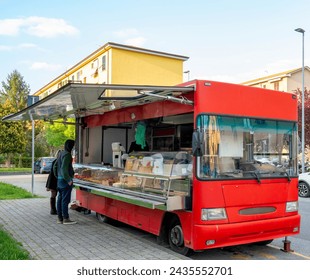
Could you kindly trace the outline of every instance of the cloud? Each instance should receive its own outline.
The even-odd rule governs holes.
[[[134,38],[130,38],[125,40],[125,44],[135,46],[143,46],[146,41],[147,40],[143,37],[136,37]]]
[[[125,29],[114,32],[115,35],[123,40],[125,44],[135,46],[140,46],[140,47],[144,45],[146,41],[146,37],[145,39],[144,37],[139,35],[139,31],[137,29],[133,28],[129,28]]]
[[[46,70],[51,71],[49,70],[53,71],[58,70],[62,68],[62,66],[58,64],[49,64],[45,62],[35,62],[31,64],[30,69],[35,70]]]
[[[0,45],[0,51],[8,51],[12,50],[12,47],[3,45]]]
[[[74,27],[66,23],[65,20],[61,19],[52,18],[34,17],[29,17],[27,20],[27,25],[26,30],[29,34],[40,37],[55,37],[59,35],[76,35],[80,32]]]
[[[40,48],[36,45],[32,43],[24,43],[14,46],[4,45],[0,45],[0,51],[10,51],[19,50],[28,49],[32,48],[40,50]]]
[[[0,20],[0,35],[5,35],[14,36],[18,34],[19,32],[19,30],[22,25],[22,19],[6,19],[4,20]]]
[[[30,35],[38,37],[47,38],[52,38],[57,36],[64,35],[74,36],[80,33],[79,32],[78,29],[71,25],[66,22],[65,20],[57,18],[53,18],[37,17],[33,16],[33,17],[22,18],[18,19],[8,19],[0,20],[0,35],[12,36],[16,36],[23,32]]]
[[[115,35],[119,37],[124,37],[122,38],[126,37],[131,36],[137,36],[135,35],[139,34],[138,30],[134,28],[129,28],[125,29],[114,32]]]
[[[37,48],[38,48],[38,46],[32,43],[23,43],[16,46],[18,47],[15,48],[22,49]]]

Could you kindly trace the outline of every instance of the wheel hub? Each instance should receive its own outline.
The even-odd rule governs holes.
[[[180,225],[178,225],[174,227],[171,231],[171,236],[170,236],[172,243],[176,246],[182,246],[184,242],[183,234],[182,229]]]

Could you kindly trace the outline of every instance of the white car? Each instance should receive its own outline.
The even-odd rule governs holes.
[[[302,197],[309,197],[310,195],[310,173],[308,172],[304,173],[299,174],[299,181],[298,186],[299,196]]]

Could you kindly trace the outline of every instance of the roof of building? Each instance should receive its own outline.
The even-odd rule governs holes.
[[[99,51],[102,48],[108,48],[109,46],[112,48],[117,48],[132,51],[144,53],[161,56],[174,58],[175,59],[179,59],[184,61],[188,59],[189,59],[189,57],[175,54],[164,52],[148,49],[132,46],[126,45],[110,42],[109,42],[95,52]]]
[[[302,70],[302,68],[295,68],[293,69],[277,73],[271,75],[265,76],[251,80],[242,83],[240,84],[248,85],[252,85],[258,83],[275,79],[284,77],[289,76],[293,74]],[[306,70],[310,71],[310,68],[307,66],[305,66],[305,70]]]

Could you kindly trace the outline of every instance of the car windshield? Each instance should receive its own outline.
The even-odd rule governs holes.
[[[43,161],[47,163],[52,163],[55,158],[43,158]]]
[[[297,176],[297,126],[295,122],[236,117],[217,116],[207,115],[200,115],[197,119],[197,130],[200,136],[202,154],[197,159],[197,176],[203,179],[228,178],[255,178],[259,181],[261,178],[272,177],[284,177]]]

